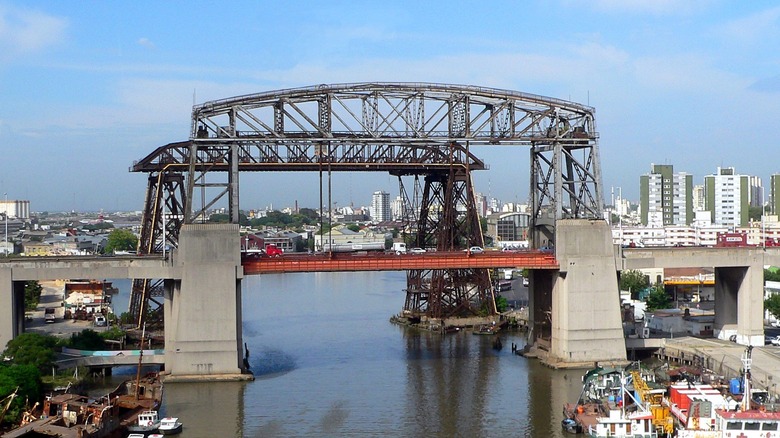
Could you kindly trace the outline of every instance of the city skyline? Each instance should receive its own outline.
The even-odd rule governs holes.
[[[652,164],[674,164],[677,169],[702,177],[722,165],[767,181],[780,167],[765,159],[774,141],[770,128],[780,109],[779,49],[772,43],[780,34],[780,8],[771,2],[677,1],[529,1],[519,8],[515,2],[499,1],[472,14],[473,5],[438,1],[352,4],[344,1],[305,5],[305,15],[296,4],[236,1],[216,9],[204,3],[150,2],[88,4],[37,0],[0,2],[0,96],[5,104],[0,110],[0,140],[4,153],[0,189],[11,198],[27,199],[52,211],[134,210],[142,207],[147,175],[128,173],[129,166],[162,145],[188,138],[192,104],[262,91],[327,83],[364,82],[432,82],[487,86],[570,100],[595,107],[605,202],[610,202],[610,187],[621,188],[624,198],[639,199],[638,177]],[[475,190],[506,202],[527,202],[529,182],[528,148],[524,147],[475,147],[472,151],[491,168],[474,174]],[[319,180],[316,174],[241,174],[241,205],[319,204]],[[398,193],[396,178],[383,174],[333,174],[333,201],[341,205],[357,201],[356,187]],[[292,197],[287,187],[301,187]]]

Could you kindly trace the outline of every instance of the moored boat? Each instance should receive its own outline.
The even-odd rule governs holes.
[[[482,324],[477,327],[472,333],[475,335],[493,335],[497,333],[500,329],[500,327],[494,323],[492,324]]]
[[[136,423],[127,427],[127,431],[132,433],[135,432],[145,433],[156,432],[160,424],[160,421],[158,417],[158,412],[155,410],[146,410],[138,415]]]
[[[640,373],[626,374],[623,369],[598,367],[587,372],[583,378],[583,388],[576,404],[566,404],[563,411],[564,419],[561,424],[565,431],[571,433],[583,433],[590,437],[658,438],[657,427],[653,422],[654,417],[647,404],[636,398],[627,388]]]
[[[3,438],[37,437],[42,436],[58,436],[62,438],[101,438],[115,435],[126,431],[129,426],[137,423],[139,415],[145,411],[158,409],[162,398],[162,384],[155,372],[138,380],[134,379],[123,382],[114,391],[98,399],[92,399],[86,396],[68,393],[49,396],[44,400],[42,412],[39,418],[2,435]]]
[[[173,417],[166,417],[161,420],[158,430],[161,434],[166,435],[172,435],[180,433],[182,431],[183,425],[177,418]]]

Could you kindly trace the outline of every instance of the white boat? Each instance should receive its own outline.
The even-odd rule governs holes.
[[[635,399],[631,391],[626,390],[627,377],[622,369],[615,369],[598,367],[586,373],[583,379],[583,390],[577,403],[564,405],[564,419],[561,424],[565,431],[571,433],[583,433],[590,438],[657,438],[658,434],[653,423],[653,415],[645,403]]]
[[[173,417],[166,417],[161,420],[158,429],[159,432],[164,435],[172,435],[180,433],[182,430],[183,425],[177,418]]]
[[[141,432],[145,433],[152,432],[156,432],[160,424],[160,421],[158,417],[158,412],[155,410],[147,410],[140,413],[137,418],[136,424],[127,427],[128,432],[134,433]]]

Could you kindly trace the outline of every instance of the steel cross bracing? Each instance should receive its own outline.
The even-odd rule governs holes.
[[[184,179],[182,173],[156,172],[149,174],[140,238],[138,243],[137,254],[161,253],[165,251],[164,244],[173,247],[178,246],[178,236],[184,217]],[[163,296],[163,280],[133,279],[128,311],[139,322],[144,320],[149,309],[149,304],[154,303],[158,308],[163,305],[159,298]]]
[[[600,217],[603,207],[594,108],[572,102],[519,92],[470,86],[424,83],[357,83],[325,85],[274,91],[207,102],[193,108],[190,140],[162,146],[132,166],[132,171],[183,175],[187,178],[184,193],[171,194],[183,207],[184,222],[195,222],[220,201],[226,202],[231,220],[238,223],[239,173],[243,171],[384,171],[397,175],[427,175],[458,168],[468,172],[487,168],[469,149],[478,145],[508,146],[526,145],[532,148],[532,175],[533,225],[539,217]],[[162,206],[146,204],[147,214]],[[169,234],[166,238],[173,245],[177,235]],[[147,226],[162,226],[158,221]],[[576,158],[581,151],[584,158]]]
[[[453,251],[474,246],[482,247],[484,242],[469,172],[459,167],[451,167],[449,171],[433,173],[426,176],[421,199],[404,200],[404,204],[414,205],[413,209],[419,213],[416,230],[413,246],[441,251]],[[488,269],[437,269],[433,270],[411,270],[407,272],[407,293],[404,310],[407,315],[418,316],[424,315],[434,318],[445,318],[457,316],[474,316],[482,313],[495,314],[495,309],[489,273]],[[402,185],[401,193],[407,194]],[[414,203],[420,200],[419,206]]]

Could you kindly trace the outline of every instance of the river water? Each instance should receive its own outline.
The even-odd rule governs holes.
[[[443,335],[412,330],[389,323],[390,316],[401,311],[405,297],[405,272],[366,272],[362,273],[320,273],[247,276],[243,282],[243,337],[250,351],[250,364],[257,380],[245,383],[179,383],[166,385],[162,414],[179,417],[185,425],[181,438],[206,437],[340,437],[344,436],[463,437],[563,437],[560,427],[562,404],[578,397],[583,370],[552,370],[511,352],[510,344],[525,345],[523,332],[502,334],[504,350],[493,351],[491,337],[475,336],[468,332]]]

